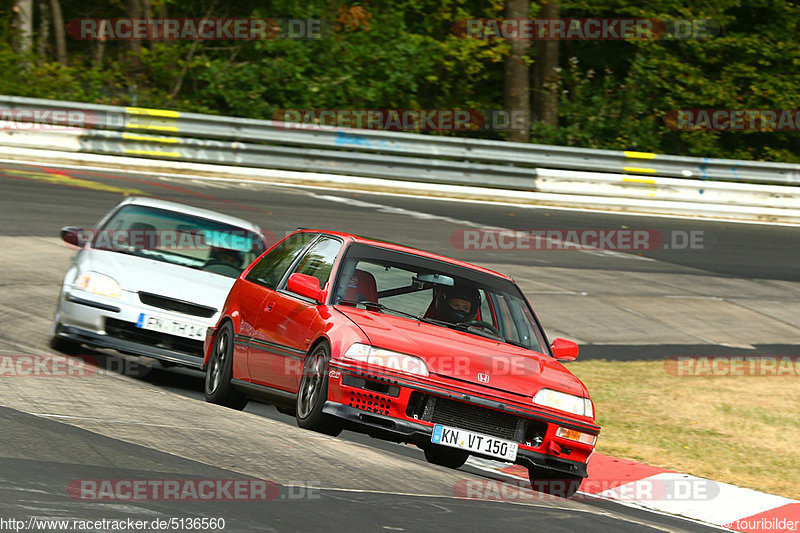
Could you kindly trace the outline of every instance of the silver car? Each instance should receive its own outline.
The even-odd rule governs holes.
[[[123,201],[108,213],[92,231],[69,227],[61,230],[62,240],[79,248],[64,279],[52,327],[51,347],[59,351],[76,354],[82,344],[160,360],[167,366],[173,364],[201,368],[203,360],[203,343],[207,328],[216,324],[220,311],[236,277],[266,249],[266,240],[258,227],[247,221],[215,212],[166,201],[133,197]]]

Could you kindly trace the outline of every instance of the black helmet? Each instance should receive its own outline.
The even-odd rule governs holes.
[[[475,319],[480,305],[480,293],[475,287],[463,284],[441,288],[436,298],[435,307],[438,319],[454,323],[460,323]],[[450,304],[454,299],[460,299],[470,302],[471,306],[469,311],[465,311],[453,308]]]

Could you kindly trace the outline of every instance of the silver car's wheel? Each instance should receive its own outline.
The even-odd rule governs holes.
[[[81,350],[81,346],[78,342],[55,335],[53,335],[50,340],[49,344],[52,349],[58,352],[68,355],[78,355]]]

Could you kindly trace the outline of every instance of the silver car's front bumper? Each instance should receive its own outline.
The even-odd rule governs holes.
[[[203,366],[203,340],[185,338],[165,333],[152,331],[137,327],[140,314],[144,313],[183,323],[201,325],[205,328],[215,325],[217,314],[208,318],[187,315],[141,303],[137,294],[123,291],[123,298],[116,299],[84,293],[66,288],[61,296],[54,324],[53,335],[95,347],[115,349],[123,353],[149,357],[172,363],[198,368]]]

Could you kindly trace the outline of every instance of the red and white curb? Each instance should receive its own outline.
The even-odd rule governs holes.
[[[732,485],[651,466],[637,462],[594,453],[588,464],[589,476],[581,485],[578,494],[617,502],[622,504],[687,518],[741,533],[766,533],[800,531],[800,501],[764,493]],[[525,467],[471,457],[466,464],[473,467],[517,479],[528,480],[528,473]]]

